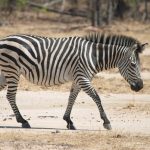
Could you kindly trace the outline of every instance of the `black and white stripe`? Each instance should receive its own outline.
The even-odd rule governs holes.
[[[97,93],[90,83],[94,75],[103,70],[118,67],[123,77],[127,80],[134,90],[137,88],[136,90],[142,88],[140,84],[142,81],[140,77],[139,66],[139,59],[138,54],[142,50],[144,45],[140,44],[137,40],[129,37],[113,35],[97,34],[88,36],[84,37],[53,38],[47,38],[38,36],[22,35],[12,35],[0,40],[0,68],[1,72],[0,89],[4,88],[6,85],[8,86],[7,95],[8,100],[16,116],[17,121],[21,123],[23,127],[30,127],[29,123],[22,117],[16,104],[15,99],[20,75],[22,75],[31,82],[38,85],[46,86],[50,86],[64,83],[70,81],[73,83],[71,89],[67,107],[64,118],[67,122],[67,127],[70,129],[75,129],[74,125],[70,118],[70,114],[74,103],[77,96],[81,89],[87,93],[94,101],[97,105],[100,113],[100,115],[104,122],[104,127],[107,129],[111,129],[110,122],[107,117],[105,113],[99,97]]]

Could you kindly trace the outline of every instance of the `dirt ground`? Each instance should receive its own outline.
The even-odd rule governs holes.
[[[149,94],[140,94],[136,95],[128,94],[101,94],[101,98],[106,112],[111,122],[112,126],[112,131],[107,131],[103,128],[102,121],[100,118],[98,110],[95,104],[85,93],[81,92],[78,97],[73,109],[72,114],[72,119],[77,129],[76,131],[70,131],[66,129],[66,122],[62,119],[67,103],[67,99],[70,92],[46,91],[18,91],[17,100],[18,105],[23,115],[29,122],[32,128],[30,129],[20,129],[21,125],[17,123],[8,103],[5,97],[6,91],[0,93],[1,102],[0,109],[1,109],[0,116],[0,150],[11,149],[15,150],[26,149],[60,149],[103,149],[113,149],[122,150],[127,149],[138,150],[136,149],[148,150],[150,146],[150,103]]]
[[[0,150],[28,150],[26,149],[41,150],[71,150],[77,149],[81,150],[90,149],[97,150],[97,149],[106,150],[149,150],[150,148],[150,65],[150,47],[147,47],[141,56],[141,73],[144,83],[144,87],[140,92],[136,93],[132,92],[129,86],[120,75],[117,69],[115,69],[100,73],[93,79],[92,84],[98,92],[102,100],[105,110],[112,125],[112,131],[107,131],[102,127],[103,122],[100,118],[98,110],[94,102],[85,93],[81,92],[78,97],[72,112],[72,119],[77,129],[76,131],[72,131],[66,130],[66,124],[62,118],[66,108],[71,83],[70,82],[63,85],[50,87],[42,87],[31,84],[22,77],[20,81],[17,97],[17,103],[24,117],[29,121],[32,128],[30,129],[22,129],[20,124],[17,123],[10,107],[6,99],[6,90],[0,92]],[[53,37],[76,36],[82,36],[92,31],[99,31],[112,32],[118,34],[123,34],[134,37],[141,41],[150,43],[150,23],[141,23],[129,21],[130,22],[114,22],[112,26],[107,26],[99,28],[94,28],[90,26],[88,22],[81,21],[80,19],[71,19],[70,17],[66,18],[62,21],[61,17],[57,16],[55,19],[50,16],[45,17],[42,13],[37,16],[29,14],[27,20],[23,19],[25,15],[15,14],[21,20],[13,21],[9,24],[4,25],[0,27],[0,37],[4,37],[11,34],[18,34],[22,33]]]

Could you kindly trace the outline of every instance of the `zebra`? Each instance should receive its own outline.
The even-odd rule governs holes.
[[[94,88],[91,84],[93,77],[98,73],[104,70],[117,67],[124,78],[130,85],[132,90],[137,91],[141,90],[143,87],[143,82],[140,75],[140,62],[139,55],[144,49],[146,44],[142,44],[137,40],[131,37],[125,36],[106,34],[95,33],[82,37],[77,37],[51,38],[32,35],[27,35],[23,34],[17,35],[11,35],[4,38],[0,40],[0,63],[1,77],[0,84],[1,90],[7,86],[7,94],[6,96],[15,115],[18,123],[21,123],[23,128],[30,128],[30,124],[22,116],[17,106],[16,101],[16,96],[19,79],[21,74],[22,75],[31,82],[38,85],[47,86],[57,85],[72,81],[72,84],[68,101],[67,107],[63,118],[67,123],[67,128],[74,130],[76,129],[73,122],[70,117],[71,111],[76,99],[78,93],[82,90],[91,97],[96,104],[99,110],[100,116],[103,121],[103,125],[105,129],[111,130],[111,125],[102,105],[101,100],[98,94]]]

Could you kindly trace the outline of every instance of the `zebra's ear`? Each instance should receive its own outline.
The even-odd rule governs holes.
[[[141,47],[144,49],[146,49],[144,48],[150,44],[147,43],[143,43],[145,44],[141,44]]]
[[[140,45],[139,45],[137,49],[137,52],[142,53],[144,49],[145,49],[148,44],[149,43],[145,43]]]

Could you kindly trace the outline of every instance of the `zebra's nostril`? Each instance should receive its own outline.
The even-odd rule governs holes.
[[[137,85],[141,90],[143,87],[143,83],[142,79],[140,79],[137,81]]]
[[[133,84],[131,84],[131,88],[132,90],[137,92],[143,88],[143,82],[140,78],[138,81]]]

